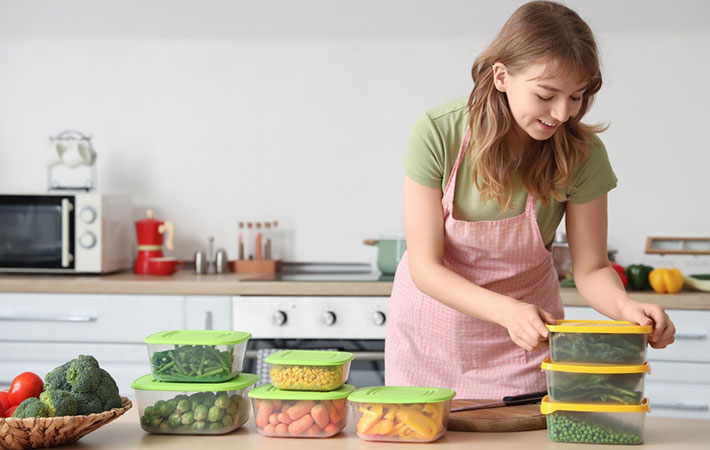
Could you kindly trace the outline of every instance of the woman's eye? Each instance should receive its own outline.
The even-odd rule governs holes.
[[[551,97],[546,98],[536,94],[539,99],[543,101],[549,101],[553,98]]]
[[[572,100],[576,102],[581,100],[583,98],[581,97],[570,97]]]

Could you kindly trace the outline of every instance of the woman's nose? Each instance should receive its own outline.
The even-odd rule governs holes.
[[[552,109],[551,114],[552,118],[558,122],[564,122],[568,120],[570,116],[570,107],[564,101],[563,103],[559,103]]]

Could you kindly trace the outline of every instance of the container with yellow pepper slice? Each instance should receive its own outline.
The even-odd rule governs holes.
[[[373,441],[389,441],[430,442],[435,440],[445,433],[451,405],[455,393],[452,389],[417,387],[390,387],[379,386],[362,388],[352,392],[348,398],[353,407],[354,420],[357,426],[357,435],[363,439]]]

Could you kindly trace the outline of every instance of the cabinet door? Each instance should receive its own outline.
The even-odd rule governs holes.
[[[203,296],[187,296],[185,306],[185,329],[213,330],[232,330],[232,306],[231,297]]]
[[[100,342],[142,343],[145,336],[161,330],[182,329],[184,322],[184,298],[180,296],[169,296],[66,294],[0,294],[0,341]]]

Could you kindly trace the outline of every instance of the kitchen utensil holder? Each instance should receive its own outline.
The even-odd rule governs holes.
[[[281,271],[282,264],[282,260],[236,260],[228,262],[232,271],[236,273],[273,273]]]

